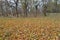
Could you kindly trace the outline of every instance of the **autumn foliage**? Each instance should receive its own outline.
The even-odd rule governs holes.
[[[1,18],[0,21],[0,40],[59,40],[60,36],[60,20],[48,18]]]

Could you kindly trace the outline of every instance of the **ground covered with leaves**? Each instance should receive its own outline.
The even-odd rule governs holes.
[[[0,40],[59,40],[60,36],[60,19],[56,18],[58,19],[54,18],[43,17],[41,18],[0,18]]]

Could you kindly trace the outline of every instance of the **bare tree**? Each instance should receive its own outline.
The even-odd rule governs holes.
[[[28,9],[27,11],[28,4],[27,0],[24,0],[23,5],[24,13],[25,17],[27,17],[27,13]]]
[[[19,0],[14,0],[14,2],[16,6],[15,5],[16,9],[15,7],[16,11],[17,12],[12,15],[17,15],[17,18],[19,16],[18,13],[19,15],[18,10],[18,4]]]
[[[59,0],[55,0],[55,12],[57,12],[57,1]]]
[[[35,18],[37,16],[38,6],[39,5],[38,1],[35,1],[35,7],[36,11]]]
[[[43,2],[43,12],[45,16],[47,16],[46,11],[47,13],[47,0],[42,0]]]
[[[4,15],[3,10],[3,5],[1,4],[3,4],[2,0],[0,2],[0,7],[1,15],[3,16]]]

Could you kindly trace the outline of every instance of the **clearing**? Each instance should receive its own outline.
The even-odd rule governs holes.
[[[0,40],[59,40],[60,36],[60,19],[57,17],[47,17],[33,18],[7,18],[1,17],[0,20]]]

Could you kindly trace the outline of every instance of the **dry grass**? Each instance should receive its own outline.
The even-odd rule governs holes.
[[[59,40],[60,36],[60,19],[51,18],[45,17],[41,18],[0,18],[0,40]]]

